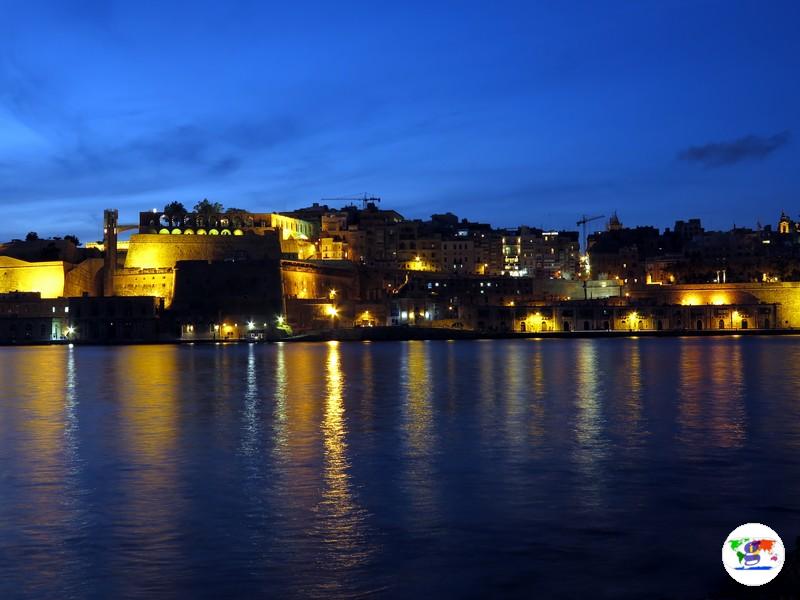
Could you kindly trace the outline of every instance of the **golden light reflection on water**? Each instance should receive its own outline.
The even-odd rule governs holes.
[[[596,508],[603,502],[601,497],[603,481],[602,464],[607,454],[607,443],[604,437],[605,420],[603,416],[600,401],[602,394],[602,375],[598,368],[598,355],[597,342],[593,340],[580,340],[576,352],[576,412],[575,434],[577,443],[576,456],[577,468],[583,479],[583,485],[581,501],[589,507]]]
[[[117,445],[128,468],[120,473],[120,498],[115,515],[115,526],[120,529],[134,531],[138,542],[127,557],[110,557],[111,561],[133,560],[139,570],[137,578],[124,579],[126,584],[137,591],[149,581],[159,581],[159,585],[170,585],[158,576],[159,565],[178,560],[177,532],[184,502],[179,489],[178,448],[181,380],[178,357],[181,348],[171,345],[159,346],[136,346],[117,348],[112,351],[114,392],[119,409],[120,439]]]
[[[497,392],[498,392],[495,369],[495,349],[491,340],[479,341],[478,354],[478,363],[477,367],[479,374],[479,396],[476,400],[480,408],[481,424],[481,432],[491,432],[494,428]]]
[[[275,352],[274,367],[275,389],[273,400],[274,404],[272,422],[274,438],[273,453],[279,459],[284,458],[286,454],[287,438],[287,409],[288,383],[286,361],[286,345],[282,343],[277,343]],[[269,365],[267,372],[273,369]]]
[[[616,406],[616,410],[613,418],[615,430],[623,441],[625,450],[632,450],[641,449],[646,433],[643,428],[642,410],[643,396],[641,346],[642,340],[627,340],[621,363],[621,367],[618,372],[620,377],[619,386],[614,392],[613,396]]]
[[[525,373],[525,356],[518,345],[506,345],[503,357],[503,394],[504,424],[503,428],[506,439],[519,451],[526,442],[526,428],[525,424],[527,407],[527,388],[528,378]],[[525,454],[515,454],[521,458]]]
[[[713,440],[718,447],[727,448],[741,448],[746,440],[746,416],[743,393],[743,368],[741,340],[734,340],[729,344],[725,344],[723,355],[718,358],[714,357],[712,371],[712,385],[715,391],[714,398],[710,408],[711,415],[710,426]]]
[[[546,438],[546,433],[544,421],[545,417],[545,378],[542,345],[537,343],[534,348],[532,359],[532,372],[531,377],[532,383],[531,416],[530,426],[531,442],[534,447],[539,447],[545,444]]]
[[[375,387],[376,367],[373,360],[373,344],[364,344],[362,347],[362,361],[361,374],[360,415],[364,424],[370,427],[374,420],[375,398]]]
[[[712,353],[695,340],[684,340],[681,348],[678,414],[679,438],[686,450],[696,452],[710,445],[722,448],[739,448],[746,442],[746,418],[743,394],[743,370],[740,340],[726,340],[717,344]]]
[[[364,523],[365,513],[355,502],[351,488],[350,464],[348,456],[347,427],[344,403],[345,383],[338,342],[328,343],[325,373],[326,387],[326,396],[321,426],[324,448],[323,488],[321,506],[320,534],[325,545],[327,567],[340,571],[352,568],[363,562],[371,552],[371,548],[365,541]],[[324,592],[331,593],[344,588],[338,577],[324,583]]]
[[[69,472],[74,461],[65,433],[67,429],[66,403],[70,400],[64,394],[69,366],[69,357],[67,348],[32,348],[21,350],[23,360],[16,361],[10,375],[13,379],[12,389],[19,390],[17,397],[8,400],[18,403],[22,411],[19,415],[23,420],[16,425],[22,430],[18,455],[24,458],[29,468],[23,475],[26,493],[23,502],[16,508],[20,511],[17,518],[24,522],[23,539],[28,551],[27,561],[33,572],[24,582],[32,590],[52,589],[65,574],[66,560],[62,538],[66,527],[70,527],[74,515],[64,500],[69,491]],[[71,370],[74,376],[74,362]]]
[[[403,430],[406,441],[405,473],[406,483],[405,488],[410,495],[410,502],[414,513],[411,519],[415,526],[423,527],[437,516],[436,501],[433,490],[435,485],[432,461],[434,438],[432,407],[432,381],[430,369],[429,342],[412,341],[404,343],[404,352],[402,356],[402,370],[404,374],[403,421]]]

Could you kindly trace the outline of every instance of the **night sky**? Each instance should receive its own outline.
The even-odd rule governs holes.
[[[701,217],[708,228],[776,223],[782,209],[800,219],[800,43],[798,2],[377,2],[34,2],[0,1],[0,241],[36,230],[42,235],[76,234],[83,240],[99,239],[103,207],[119,207],[123,223],[134,221],[137,213],[177,199],[190,207],[204,196],[225,205],[260,211],[287,210],[327,198],[371,193],[409,218],[447,211],[500,226],[523,225],[574,229],[578,214],[610,214],[615,208],[624,224],[670,226],[676,218]]]

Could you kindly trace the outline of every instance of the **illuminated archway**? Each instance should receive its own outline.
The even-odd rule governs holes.
[[[196,234],[199,235],[207,235],[207,233],[205,229],[201,228],[197,230]]]
[[[240,229],[236,229],[233,231],[233,235],[236,236],[240,236],[244,235],[243,231]]]
[[[209,236],[210,235],[219,235],[219,231],[217,229],[213,228],[208,231]]]
[[[177,235],[182,234],[181,229],[177,228],[174,228],[171,232],[172,234]]]
[[[187,229],[183,232],[185,236],[186,235],[193,235],[194,233],[195,232],[191,229]]]
[[[222,229],[220,233],[222,235],[231,235],[231,231],[228,229]]]
[[[169,229],[163,228],[159,230],[159,234],[168,234],[170,233]]]

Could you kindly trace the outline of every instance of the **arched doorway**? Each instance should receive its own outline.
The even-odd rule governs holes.
[[[610,329],[610,325],[609,321],[604,321],[603,323],[603,327],[605,330],[609,330]]]
[[[526,325],[525,321],[521,321],[520,324],[520,331],[522,332],[526,332]]]
[[[765,319],[763,323],[763,328],[765,329],[769,329],[770,325],[770,321],[769,319]]]
[[[719,319],[718,326],[719,329],[724,329],[724,321],[723,319]]]
[[[702,320],[698,319],[696,322],[696,328],[697,330],[701,330],[703,329]]]
[[[744,329],[748,329],[748,321],[745,319],[744,318],[741,322],[741,328]]]
[[[571,329],[570,324],[568,321],[564,321],[563,326],[563,331],[569,332]]]
[[[590,328],[590,326],[589,321],[584,321],[583,324],[583,329],[585,330],[589,330]]]
[[[663,324],[661,320],[659,319],[656,324],[656,329],[659,331],[663,330]]]

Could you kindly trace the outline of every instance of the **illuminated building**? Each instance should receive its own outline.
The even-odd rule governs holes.
[[[543,279],[575,279],[580,273],[580,257],[578,232],[570,231],[547,231],[526,227],[522,227],[516,230],[504,230],[502,239],[503,273],[515,277],[527,277]]]

